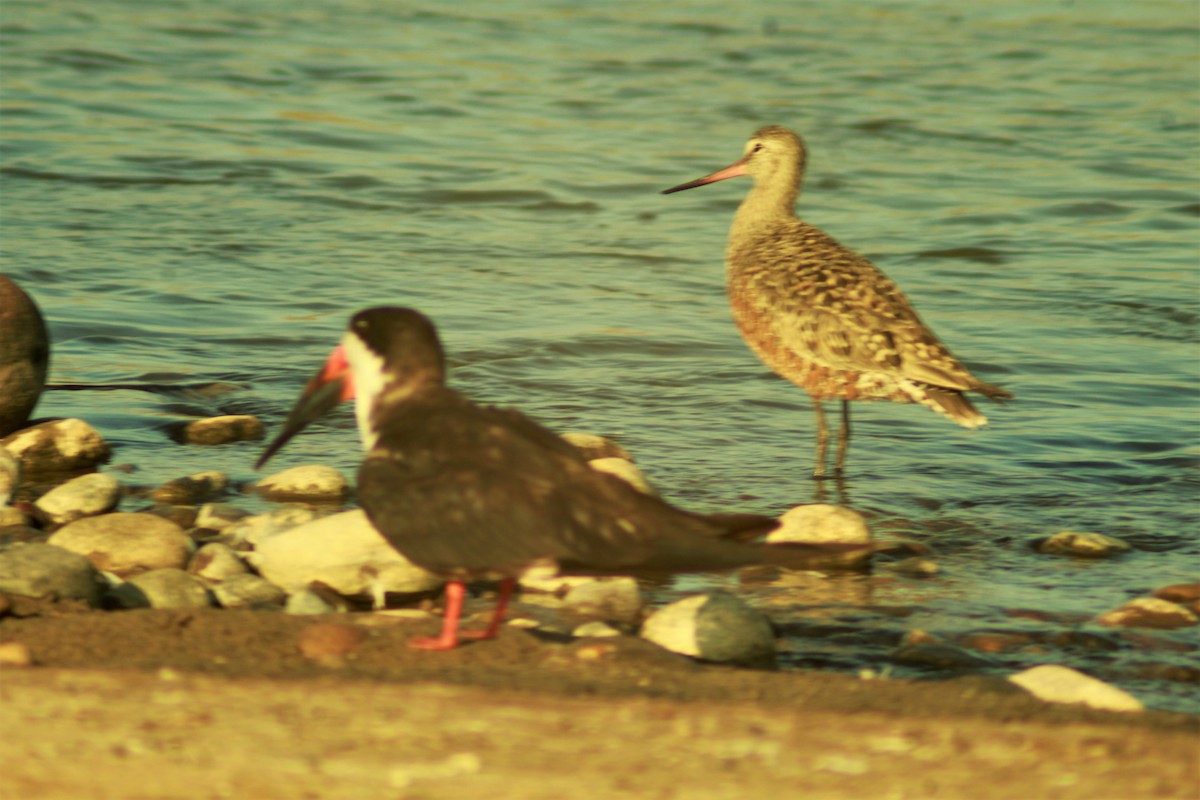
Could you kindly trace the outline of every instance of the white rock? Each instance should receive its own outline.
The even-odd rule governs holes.
[[[208,590],[199,580],[180,569],[172,568],[163,568],[142,573],[131,578],[111,591],[109,596],[121,606],[127,608],[148,606],[154,608],[204,608],[212,605],[212,599]]]
[[[229,578],[213,586],[211,590],[218,604],[224,608],[263,604],[282,604],[288,599],[284,590],[260,576],[249,573],[243,573]]]
[[[127,513],[119,512],[93,517],[87,517],[66,525],[51,536],[47,543],[84,555],[99,569],[123,576],[146,570],[165,568],[181,568],[186,565],[194,544],[174,522],[150,513]]]
[[[709,661],[750,664],[774,661],[775,654],[775,634],[769,619],[736,596],[724,591],[714,591],[680,600],[663,607],[649,617],[643,626],[641,636],[671,651]]]
[[[249,543],[257,547],[271,537],[301,525],[311,522],[321,516],[320,511],[308,506],[287,506],[270,512],[246,517],[224,529],[221,534],[222,538],[231,544]]]
[[[1010,676],[1009,680],[1043,701],[1070,704],[1082,704],[1096,709],[1114,711],[1141,711],[1145,709],[1141,701],[1123,690],[1070,668],[1058,665],[1041,665]]]
[[[111,453],[109,446],[96,430],[83,420],[69,418],[42,423],[16,432],[0,441],[9,452],[20,461],[24,472],[29,473],[75,471],[90,468],[107,460]]]
[[[107,513],[117,506],[121,497],[121,487],[119,481],[111,475],[103,473],[93,473],[76,477],[56,487],[40,497],[35,503],[35,507],[48,522],[54,525],[62,525],[82,518]]]
[[[374,528],[361,509],[327,516],[260,541],[256,551],[246,556],[262,575],[292,595],[318,580],[343,595],[368,595],[375,598],[377,605],[385,592],[408,593],[427,591],[439,587],[445,581],[404,559]]]
[[[37,543],[22,543],[0,549],[0,592],[10,594],[37,598],[82,599],[93,605],[98,604],[103,586],[101,577],[90,561],[83,556],[49,544]]]
[[[333,604],[324,597],[316,592],[308,589],[304,589],[288,596],[285,606],[285,610],[287,614],[304,615],[334,613],[345,611],[346,609]]]
[[[656,492],[639,468],[631,462],[622,458],[610,457],[590,460],[588,464],[592,469],[612,475],[626,482],[642,493],[654,496]]]
[[[11,501],[21,482],[21,468],[20,461],[15,457],[4,447],[0,447],[0,506],[4,506]]]
[[[604,622],[597,620],[593,620],[578,626],[572,631],[572,636],[578,638],[603,638],[618,637],[622,635],[619,630]]]
[[[561,438],[579,450],[587,460],[618,458],[631,462],[635,460],[626,449],[614,440],[610,438],[594,434],[578,432],[569,432],[561,434]]]
[[[839,506],[827,504],[811,504],[794,507],[780,517],[780,525],[767,536],[767,543],[832,543],[863,544],[871,542],[871,535],[865,517],[853,510]]]
[[[1195,626],[1198,621],[1197,615],[1182,605],[1158,598],[1149,597],[1135,599],[1112,611],[1098,617],[1097,621],[1101,624],[1113,626],[1156,628],[1165,629]]]
[[[1070,531],[1062,531],[1037,544],[1037,550],[1043,553],[1095,558],[1107,557],[1126,552],[1132,549],[1130,545],[1121,540],[1098,533]]]
[[[634,577],[597,577],[590,581],[571,587],[563,598],[564,605],[575,613],[602,619],[633,622],[640,618],[644,603],[640,588]]]
[[[220,542],[211,542],[202,546],[192,557],[188,565],[187,572],[212,582],[219,582],[248,572],[248,567],[232,548]]]
[[[339,501],[347,495],[349,488],[347,481],[335,468],[322,465],[305,465],[287,469],[262,479],[256,484],[256,488],[261,494],[269,499],[319,501]]]

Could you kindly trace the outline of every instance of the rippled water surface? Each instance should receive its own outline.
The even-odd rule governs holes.
[[[1147,664],[1186,666],[1198,643],[1195,633],[1155,633],[1142,642],[1085,621],[1157,586],[1197,579],[1199,209],[1196,10],[1191,1],[967,4],[944,2],[573,3],[175,2],[5,2],[1,16],[3,269],[35,296],[51,324],[55,383],[130,387],[48,392],[39,414],[84,417],[97,426],[146,485],[211,467],[248,481],[259,444],[183,450],[165,436],[170,422],[222,413],[253,413],[277,423],[354,310],[380,301],[418,306],[441,324],[457,387],[480,400],[517,405],[555,429],[601,432],[622,440],[666,497],[698,509],[730,506],[773,513],[812,499],[810,406],[804,393],[768,373],[739,340],[724,299],[722,258],[728,223],[748,184],[732,181],[665,198],[657,191],[732,162],[753,129],[772,122],[800,130],[812,151],[801,214],[881,264],[973,371],[1016,392],[1018,403],[989,409],[991,428],[966,432],[920,407],[859,403],[845,491],[829,495],[872,515],[879,533],[904,533],[935,548],[944,573],[930,582],[879,576],[741,587],[785,625],[791,663],[883,668],[896,637],[914,627],[950,637],[983,630],[1025,631],[1037,645],[998,658],[1000,669],[1057,659],[1118,682],[1160,707],[1200,710],[1193,682],[1161,680]],[[1080,563],[1033,554],[1026,541],[1068,527],[1126,537],[1138,549],[1116,562]],[[324,460],[351,474],[359,457],[348,410],[288,448],[278,465]],[[1097,646],[1046,641],[1063,630]],[[681,587],[728,582],[692,576]],[[1052,621],[1013,616],[1031,608]]]

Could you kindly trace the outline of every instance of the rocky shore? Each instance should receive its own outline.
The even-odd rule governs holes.
[[[693,794],[659,777],[657,794],[627,796],[732,797],[730,786],[768,787],[802,763],[800,782],[821,796],[840,797],[834,785],[909,786],[896,797],[959,797],[968,772],[1033,757],[1022,744],[972,754],[947,773],[943,763],[923,783],[893,774],[905,754],[987,748],[951,733],[962,726],[982,737],[1019,736],[1068,760],[1083,757],[1085,738],[1114,750],[1135,730],[1129,794],[1102,794],[1114,784],[1094,780],[1069,763],[1044,779],[1064,797],[1173,797],[1195,778],[1195,763],[1184,756],[1196,733],[1196,717],[1149,712],[1129,693],[1061,664],[1011,670],[1007,677],[969,677],[994,665],[993,656],[1046,645],[1046,636],[987,631],[953,640],[913,629],[894,645],[893,662],[921,665],[948,678],[931,684],[891,680],[875,670],[853,675],[769,671],[779,652],[777,626],[733,592],[709,590],[651,609],[645,587],[631,578],[529,577],[501,638],[439,655],[409,651],[406,639],[437,629],[441,580],[403,559],[352,506],[352,489],[337,471],[317,465],[292,468],[240,487],[219,471],[192,472],[155,487],[132,487],[102,468],[110,452],[101,435],[83,420],[53,420],[17,430],[0,441],[0,661],[7,722],[26,727],[34,710],[15,698],[49,696],[52,708],[102,703],[117,721],[96,734],[62,734],[101,763],[97,742],[142,724],[160,725],[161,709],[136,697],[166,691],[216,724],[191,731],[199,743],[214,735],[249,736],[242,723],[211,709],[210,695],[255,706],[269,719],[298,692],[327,710],[353,694],[363,708],[342,712],[344,729],[319,734],[337,747],[361,746],[353,731],[363,718],[387,728],[381,709],[406,699],[442,713],[445,724],[495,726],[515,714],[525,724],[550,706],[566,731],[579,726],[579,751],[616,747],[606,729],[618,716],[647,735],[667,736],[675,753],[689,753],[701,775],[737,775],[734,785],[697,779]],[[284,737],[271,741],[287,768],[269,780],[331,779],[314,797],[378,796],[410,786],[450,788],[459,779],[489,790],[508,745],[504,737],[464,751],[428,746],[412,774],[397,766],[347,780],[366,794],[339,794],[338,765],[289,754],[304,744]],[[1094,622],[1153,650],[1183,646],[1158,634],[1196,625],[1200,585],[1178,585],[1097,613]],[[789,510],[772,538],[794,541],[871,542],[869,521],[850,509],[816,503]],[[880,542],[855,559],[813,565],[815,575],[876,570],[917,582],[939,574],[935,556],[911,541]],[[133,784],[107,795],[87,791],[29,752],[16,772],[36,797],[141,796]],[[1129,545],[1100,535],[1068,531],[1029,543],[1051,558],[1117,558]],[[178,431],[179,446],[193,448],[262,437],[264,427],[251,417],[202,420]],[[601,468],[653,492],[625,449],[604,438],[573,433],[567,438]],[[149,748],[165,769],[199,769],[184,746]],[[238,506],[247,492],[273,501],[273,509],[253,515]],[[214,771],[235,784],[243,780],[236,760],[219,759]],[[570,791],[524,785],[523,797],[575,797]],[[798,719],[815,715],[830,731],[819,743]],[[725,735],[762,716],[773,733]],[[642,714],[688,721],[663,734]],[[484,613],[491,589],[483,584],[467,610]],[[1197,672],[1176,666],[1172,680],[1197,682]],[[792,747],[823,750],[825,756],[788,757]],[[637,738],[629,738],[623,757],[637,764]],[[708,729],[704,746],[679,730]],[[627,778],[608,775],[614,797]],[[725,747],[732,755],[711,761],[709,750]]]

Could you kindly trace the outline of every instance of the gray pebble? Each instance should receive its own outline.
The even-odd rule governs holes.
[[[49,543],[86,556],[99,569],[123,576],[146,570],[162,568],[181,568],[186,565],[192,550],[192,542],[178,525],[154,514],[118,512],[95,517],[87,517],[66,525],[51,536]]]
[[[667,605],[650,616],[642,627],[641,636],[671,651],[708,661],[747,664],[773,663],[775,656],[775,636],[772,624],[766,615],[752,608],[735,595],[719,590],[686,598]]]
[[[264,426],[260,420],[250,415],[226,415],[194,421],[185,426],[182,431],[182,438],[185,443],[207,445],[217,445],[249,440],[261,439],[265,434]]]
[[[34,505],[42,519],[52,526],[59,526],[82,518],[106,513],[117,507],[121,497],[121,485],[117,479],[105,473],[92,473],[73,478],[42,495]]]
[[[1100,558],[1114,556],[1131,550],[1131,546],[1125,542],[1102,534],[1088,532],[1062,531],[1048,538],[1036,542],[1035,547],[1039,552],[1051,554],[1090,558]]]
[[[229,478],[226,473],[218,471],[205,471],[168,481],[152,491],[150,497],[159,503],[194,505],[226,490],[229,484]]]
[[[0,549],[0,592],[36,598],[81,599],[93,605],[98,604],[103,586],[103,582],[94,566],[86,557],[49,544],[31,543],[10,545]]]
[[[254,487],[267,499],[288,501],[337,502],[343,499],[349,492],[349,486],[345,478],[334,468],[322,465],[305,465],[284,470],[262,479]]]
[[[0,440],[0,444],[21,462],[22,469],[25,473],[70,472],[92,468],[108,460],[111,454],[110,447],[95,429],[83,420],[70,418],[45,422],[19,431]]]
[[[283,605],[287,598],[286,592],[263,577],[249,573],[234,575],[212,586],[211,590],[218,604],[225,608],[263,604],[272,604]]]
[[[124,608],[146,607],[159,608],[204,608],[212,605],[211,595],[202,582],[180,569],[174,568],[162,568],[142,573],[131,578],[110,591],[109,598]]]

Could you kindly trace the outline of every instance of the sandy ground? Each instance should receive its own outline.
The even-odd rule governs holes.
[[[62,613],[44,612],[0,619],[0,641],[26,644],[36,664],[0,671],[0,798],[60,800],[94,798],[500,798],[839,798],[1104,799],[1200,798],[1200,726],[1196,717],[1158,712],[1111,714],[1041,704],[1001,681],[971,678],[934,682],[867,680],[831,673],[778,673],[696,664],[634,639],[558,640],[511,628],[496,641],[476,643],[448,653],[411,652],[404,642],[435,625],[371,613],[310,618],[234,610]]]

